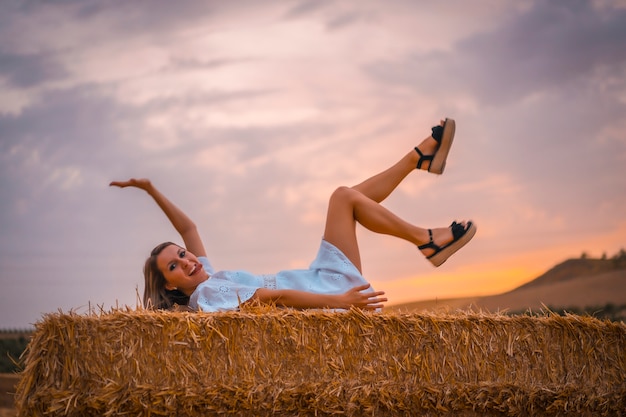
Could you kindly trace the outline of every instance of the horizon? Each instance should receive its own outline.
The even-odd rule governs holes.
[[[139,190],[108,188],[109,181],[145,176],[197,223],[215,270],[240,269],[262,274],[309,266],[320,244],[328,196],[339,185],[352,185],[388,167],[430,134],[430,128],[446,116],[457,120],[456,138],[443,176],[413,172],[383,204],[411,223],[428,228],[447,226],[453,220],[473,219],[478,227],[476,238],[439,268],[433,268],[410,243],[358,229],[364,277],[388,296],[390,305],[412,300],[495,294],[515,288],[560,261],[587,253],[594,258],[626,248],[626,3],[621,0],[584,1],[524,0],[509,4],[491,0],[446,2],[393,0],[384,4],[373,0],[340,3],[306,0],[251,2],[141,0],[117,5],[105,0],[90,3],[0,3],[0,191],[0,327],[32,325],[45,314],[56,310],[84,312],[90,306],[136,305],[137,293],[143,291],[142,265],[150,250],[161,241],[181,241],[158,208]]]
[[[583,251],[579,257],[575,258],[571,257],[555,263],[553,266],[547,269],[536,276],[522,283],[511,290],[516,290],[524,285],[534,281],[556,267],[571,260],[581,259],[592,260],[603,260],[610,261],[618,257],[623,255],[626,249],[622,248],[616,253],[612,255],[606,254],[606,257],[602,256],[596,258],[587,256],[586,252]],[[452,297],[424,299],[408,300],[403,302],[387,304],[385,308],[396,308],[408,304],[438,300],[442,302],[466,298],[478,298],[488,296],[495,296],[504,294],[505,292],[482,294],[469,294],[462,297]],[[15,333],[30,332],[34,331],[34,324],[24,327],[4,327],[0,326],[0,333]],[[124,309],[131,306],[117,306],[113,305],[106,309],[101,309],[102,306],[90,306],[90,310],[85,311],[81,314],[88,314],[89,311],[97,313],[115,311],[119,309]],[[64,313],[70,313],[70,311],[57,311]]]

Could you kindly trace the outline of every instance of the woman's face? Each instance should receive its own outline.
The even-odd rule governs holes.
[[[195,255],[176,245],[170,245],[163,249],[157,256],[156,262],[159,269],[163,274],[166,280],[166,289],[171,290],[177,289],[187,295],[191,295],[198,285],[209,277],[207,272],[203,269],[202,265],[198,260]]]

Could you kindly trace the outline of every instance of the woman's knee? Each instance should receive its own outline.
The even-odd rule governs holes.
[[[355,197],[355,193],[359,193],[357,191],[349,187],[345,186],[341,186],[337,188],[331,195],[330,200],[336,202],[340,201],[344,202],[348,202],[353,201]]]
[[[360,192],[350,187],[344,186],[340,186],[333,192],[328,203],[332,206],[338,206],[349,207],[353,208],[363,196]]]

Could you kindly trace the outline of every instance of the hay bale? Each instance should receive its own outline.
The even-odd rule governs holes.
[[[517,317],[476,313],[442,314],[372,314],[354,310],[344,313],[284,310],[267,308],[214,314],[120,310],[90,315],[50,314],[38,323],[25,357],[25,369],[17,388],[16,405],[20,415],[114,416],[119,415],[155,416],[164,415],[375,415],[526,415],[619,415],[626,410],[626,325],[579,316]]]

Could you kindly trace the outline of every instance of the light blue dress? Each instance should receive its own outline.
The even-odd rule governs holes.
[[[242,304],[251,298],[258,288],[279,289],[290,289],[322,294],[341,294],[356,286],[367,284],[366,280],[354,265],[337,247],[326,241],[322,240],[317,256],[308,269],[282,271],[271,275],[255,275],[245,271],[223,271],[215,272],[207,257],[198,258],[211,277],[199,285],[190,297],[189,307],[207,312],[213,312],[237,309]],[[375,291],[370,287],[367,291]]]

